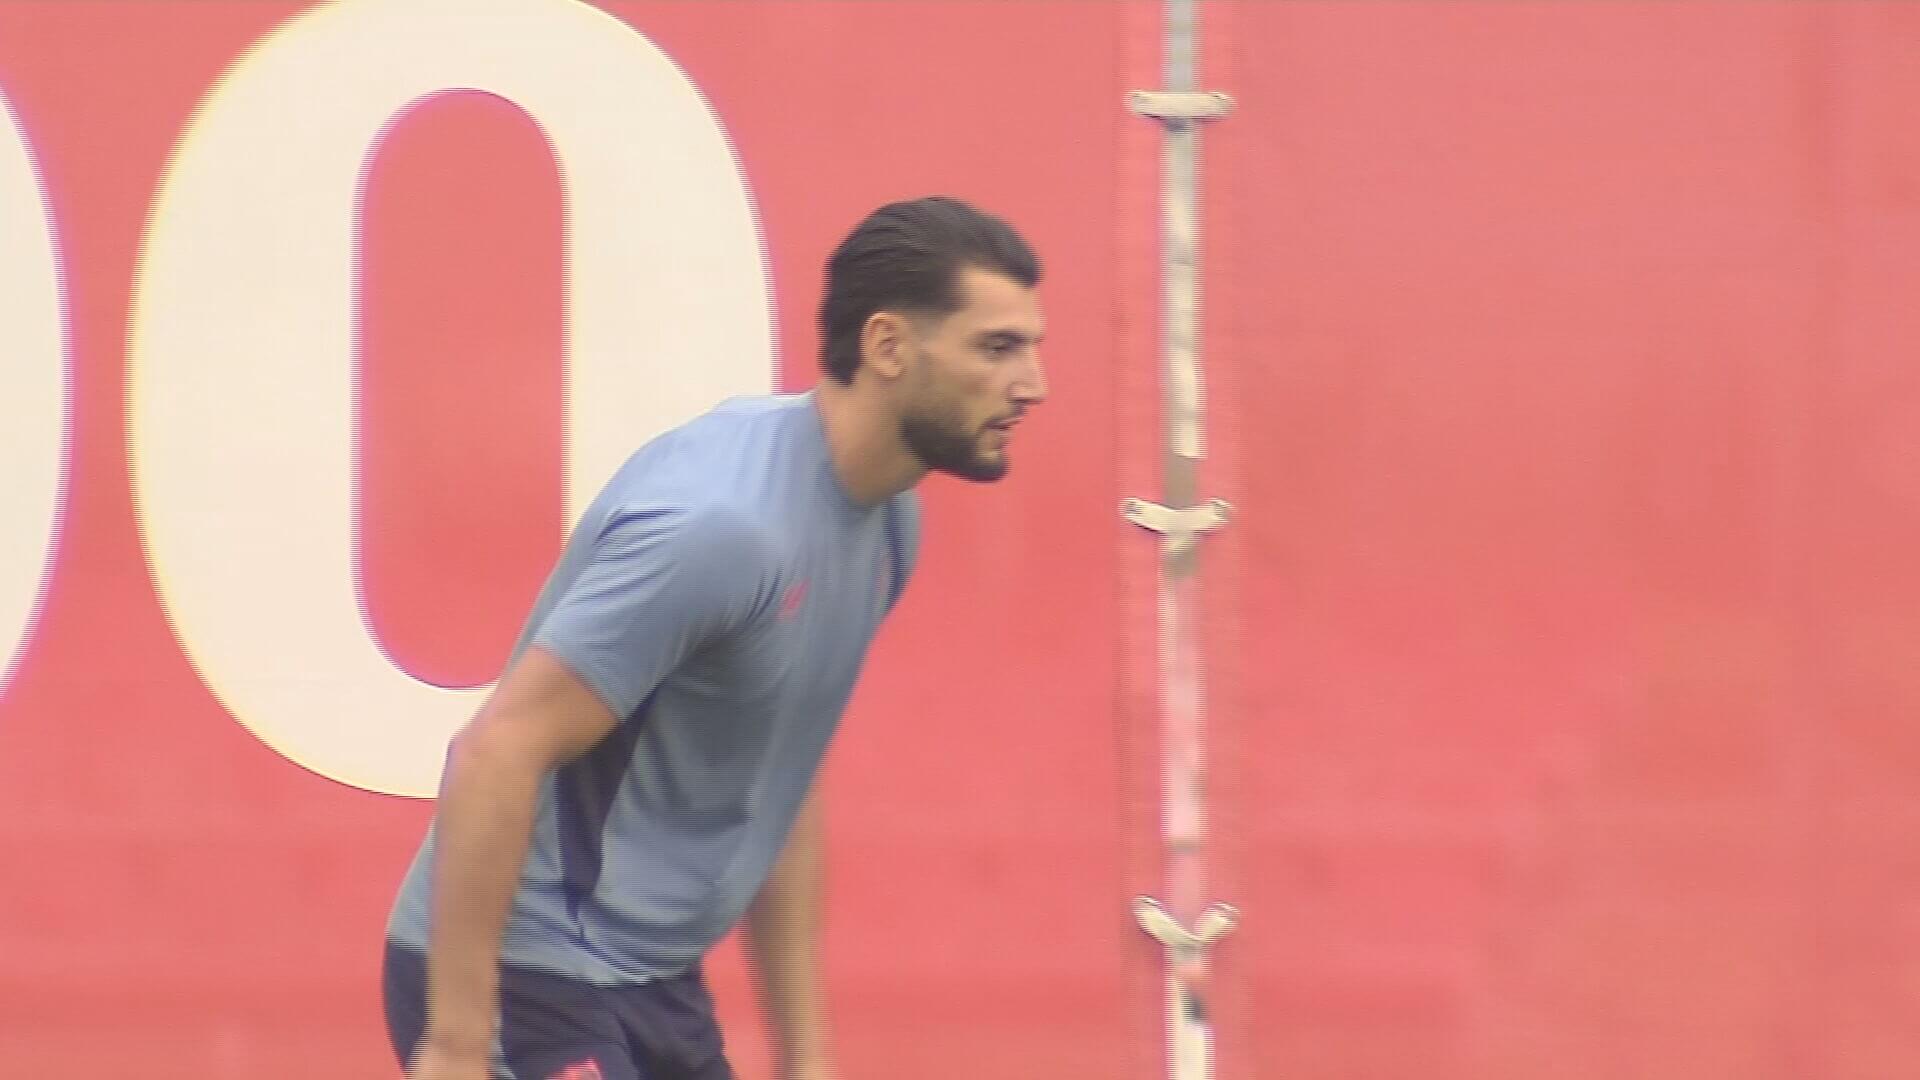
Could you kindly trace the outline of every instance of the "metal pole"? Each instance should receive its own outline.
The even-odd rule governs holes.
[[[1198,0],[1165,0],[1165,88],[1129,95],[1133,110],[1161,121],[1164,132],[1162,159],[1162,342],[1167,451],[1161,504],[1129,498],[1121,509],[1129,520],[1163,537],[1158,594],[1164,852],[1168,903],[1137,897],[1134,910],[1143,928],[1166,946],[1168,1067],[1171,1080],[1213,1080],[1213,1025],[1208,1003],[1206,950],[1232,928],[1239,914],[1227,904],[1208,905],[1205,689],[1199,614],[1200,537],[1225,523],[1229,508],[1218,500],[1199,506],[1199,467],[1204,454],[1204,382],[1201,355],[1201,234],[1200,133],[1202,122],[1224,116],[1232,105],[1225,95],[1198,92]]]

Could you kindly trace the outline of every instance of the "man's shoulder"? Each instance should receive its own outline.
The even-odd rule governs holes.
[[[747,419],[786,412],[805,406],[807,396],[781,393],[762,393],[734,395],[720,400],[700,416],[695,418],[695,422],[705,419],[723,420],[728,418]]]
[[[646,545],[711,559],[740,559],[772,553],[776,536],[775,527],[759,509],[719,488],[690,487],[675,492],[651,491],[636,497],[609,499],[604,509],[602,536],[613,543]]]
[[[646,491],[678,493],[711,487],[716,481],[724,483],[726,471],[742,453],[750,451],[751,435],[755,430],[771,430],[791,414],[791,399],[777,396],[746,396],[725,399],[643,442],[608,481],[607,493],[615,498]]]
[[[758,394],[734,396],[720,400],[705,411],[680,424],[674,431],[681,439],[703,444],[710,441],[726,444],[735,443],[741,434],[757,429],[774,429],[793,420],[797,410],[805,407],[805,397],[785,394]]]

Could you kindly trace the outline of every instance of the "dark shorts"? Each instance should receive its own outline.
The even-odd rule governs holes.
[[[499,1041],[496,1050],[496,1071],[503,1061],[511,1080],[733,1080],[710,997],[698,967],[676,977],[634,986],[607,988],[553,974],[508,967],[501,970]],[[387,943],[382,985],[388,1029],[396,1055],[404,1066],[410,1062],[424,1030],[425,959],[421,952]]]

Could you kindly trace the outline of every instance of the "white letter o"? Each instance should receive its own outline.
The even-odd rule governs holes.
[[[4,690],[29,640],[47,585],[57,536],[68,439],[64,304],[50,208],[25,135],[4,94],[0,94],[0,462],[4,462],[5,478],[0,484],[0,693]]]
[[[360,176],[385,124],[417,100],[454,89],[486,90],[518,105],[542,128],[556,153],[566,211],[566,505],[569,524],[636,444],[730,394],[767,392],[773,382],[772,311],[751,198],[719,122],[690,80],[647,40],[611,16],[573,0],[344,0],[295,19],[262,40],[209,93],[179,146],[158,194],[135,285],[131,339],[130,454],[139,523],[156,587],[181,646],[208,687],[240,722],[284,756],[325,776],[373,791],[423,796],[436,791],[446,740],[471,714],[486,688],[444,689],[414,679],[389,663],[365,625],[353,576],[351,462],[354,231]]]

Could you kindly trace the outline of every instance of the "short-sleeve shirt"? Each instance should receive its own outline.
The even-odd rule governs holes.
[[[910,491],[870,506],[854,502],[836,477],[813,394],[735,399],[651,441],[630,458],[585,512],[536,602],[512,654],[537,646],[568,666],[620,719],[615,731],[587,754],[549,773],[539,789],[534,832],[503,943],[502,962],[612,985],[641,982],[686,970],[733,927],[761,886],[782,848],[850,696],[869,644],[911,573],[918,546],[918,506]],[[428,945],[435,830],[430,827],[396,899],[387,932],[394,941],[421,949]]]

